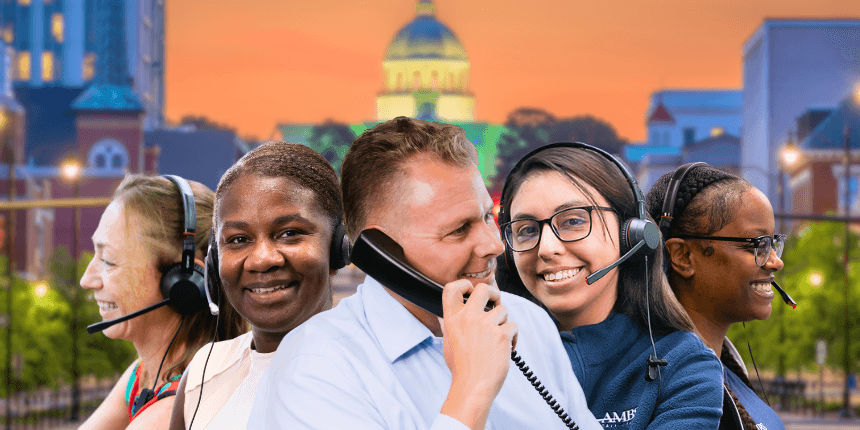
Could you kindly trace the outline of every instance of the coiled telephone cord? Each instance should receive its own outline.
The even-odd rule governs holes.
[[[557,402],[533,373],[529,369],[529,368],[515,350],[511,350],[511,357],[512,360],[545,401],[559,417],[566,426],[571,430],[579,430],[579,428],[572,419]]]

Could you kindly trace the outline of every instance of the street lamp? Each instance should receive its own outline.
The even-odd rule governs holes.
[[[73,272],[69,290],[72,308],[72,324],[71,331],[72,337],[71,341],[72,347],[72,404],[71,419],[74,423],[80,419],[80,394],[78,352],[78,290],[77,286],[78,278],[78,265],[80,218],[80,206],[75,205],[74,210],[74,217],[72,254]],[[76,201],[79,197],[79,187],[83,169],[80,162],[75,159],[69,159],[60,166],[61,174],[66,181],[73,184],[73,197]]]

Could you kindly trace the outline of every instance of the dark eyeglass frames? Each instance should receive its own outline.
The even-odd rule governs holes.
[[[753,238],[726,237],[708,236],[682,235],[674,236],[683,239],[695,239],[740,242],[752,243],[755,250],[755,258],[756,264],[762,267],[767,263],[769,258],[771,249],[775,252],[778,258],[781,258],[787,236],[784,234],[771,235],[765,235]]]
[[[528,251],[536,247],[540,241],[544,224],[549,224],[556,237],[563,242],[571,242],[584,239],[590,234],[592,223],[592,211],[597,210],[614,211],[610,207],[588,206],[564,209],[556,213],[551,217],[543,220],[527,219],[520,219],[505,223],[500,226],[506,243],[513,251],[520,252]]]

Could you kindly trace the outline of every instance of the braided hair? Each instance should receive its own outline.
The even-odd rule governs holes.
[[[726,368],[740,378],[745,385],[752,389],[751,381],[743,370],[742,365],[736,361],[735,357],[729,352],[728,348],[724,347],[721,353],[720,360]],[[733,401],[736,406],[745,430],[757,430],[756,424],[743,405],[730,388],[726,384],[726,387]]]
[[[710,235],[724,227],[734,219],[739,205],[741,194],[753,186],[741,177],[708,165],[700,165],[692,168],[685,176],[679,186],[672,215],[673,219],[669,229],[669,238],[682,234],[697,235]],[[669,182],[674,171],[660,177],[648,192],[646,199],[648,210],[652,218],[659,220]]]

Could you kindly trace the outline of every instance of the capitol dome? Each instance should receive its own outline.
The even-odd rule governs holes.
[[[382,121],[401,116],[406,116],[424,119],[460,122],[474,122],[474,98],[468,91],[470,63],[462,44],[448,27],[435,18],[435,5],[432,0],[417,0],[415,18],[397,32],[388,47],[382,64],[384,90],[376,97],[377,119]]]
[[[448,27],[435,18],[435,5],[429,0],[418,1],[416,17],[399,31],[389,45],[385,55],[385,60],[424,59],[447,59],[464,61],[468,60],[465,50],[459,40]]]

